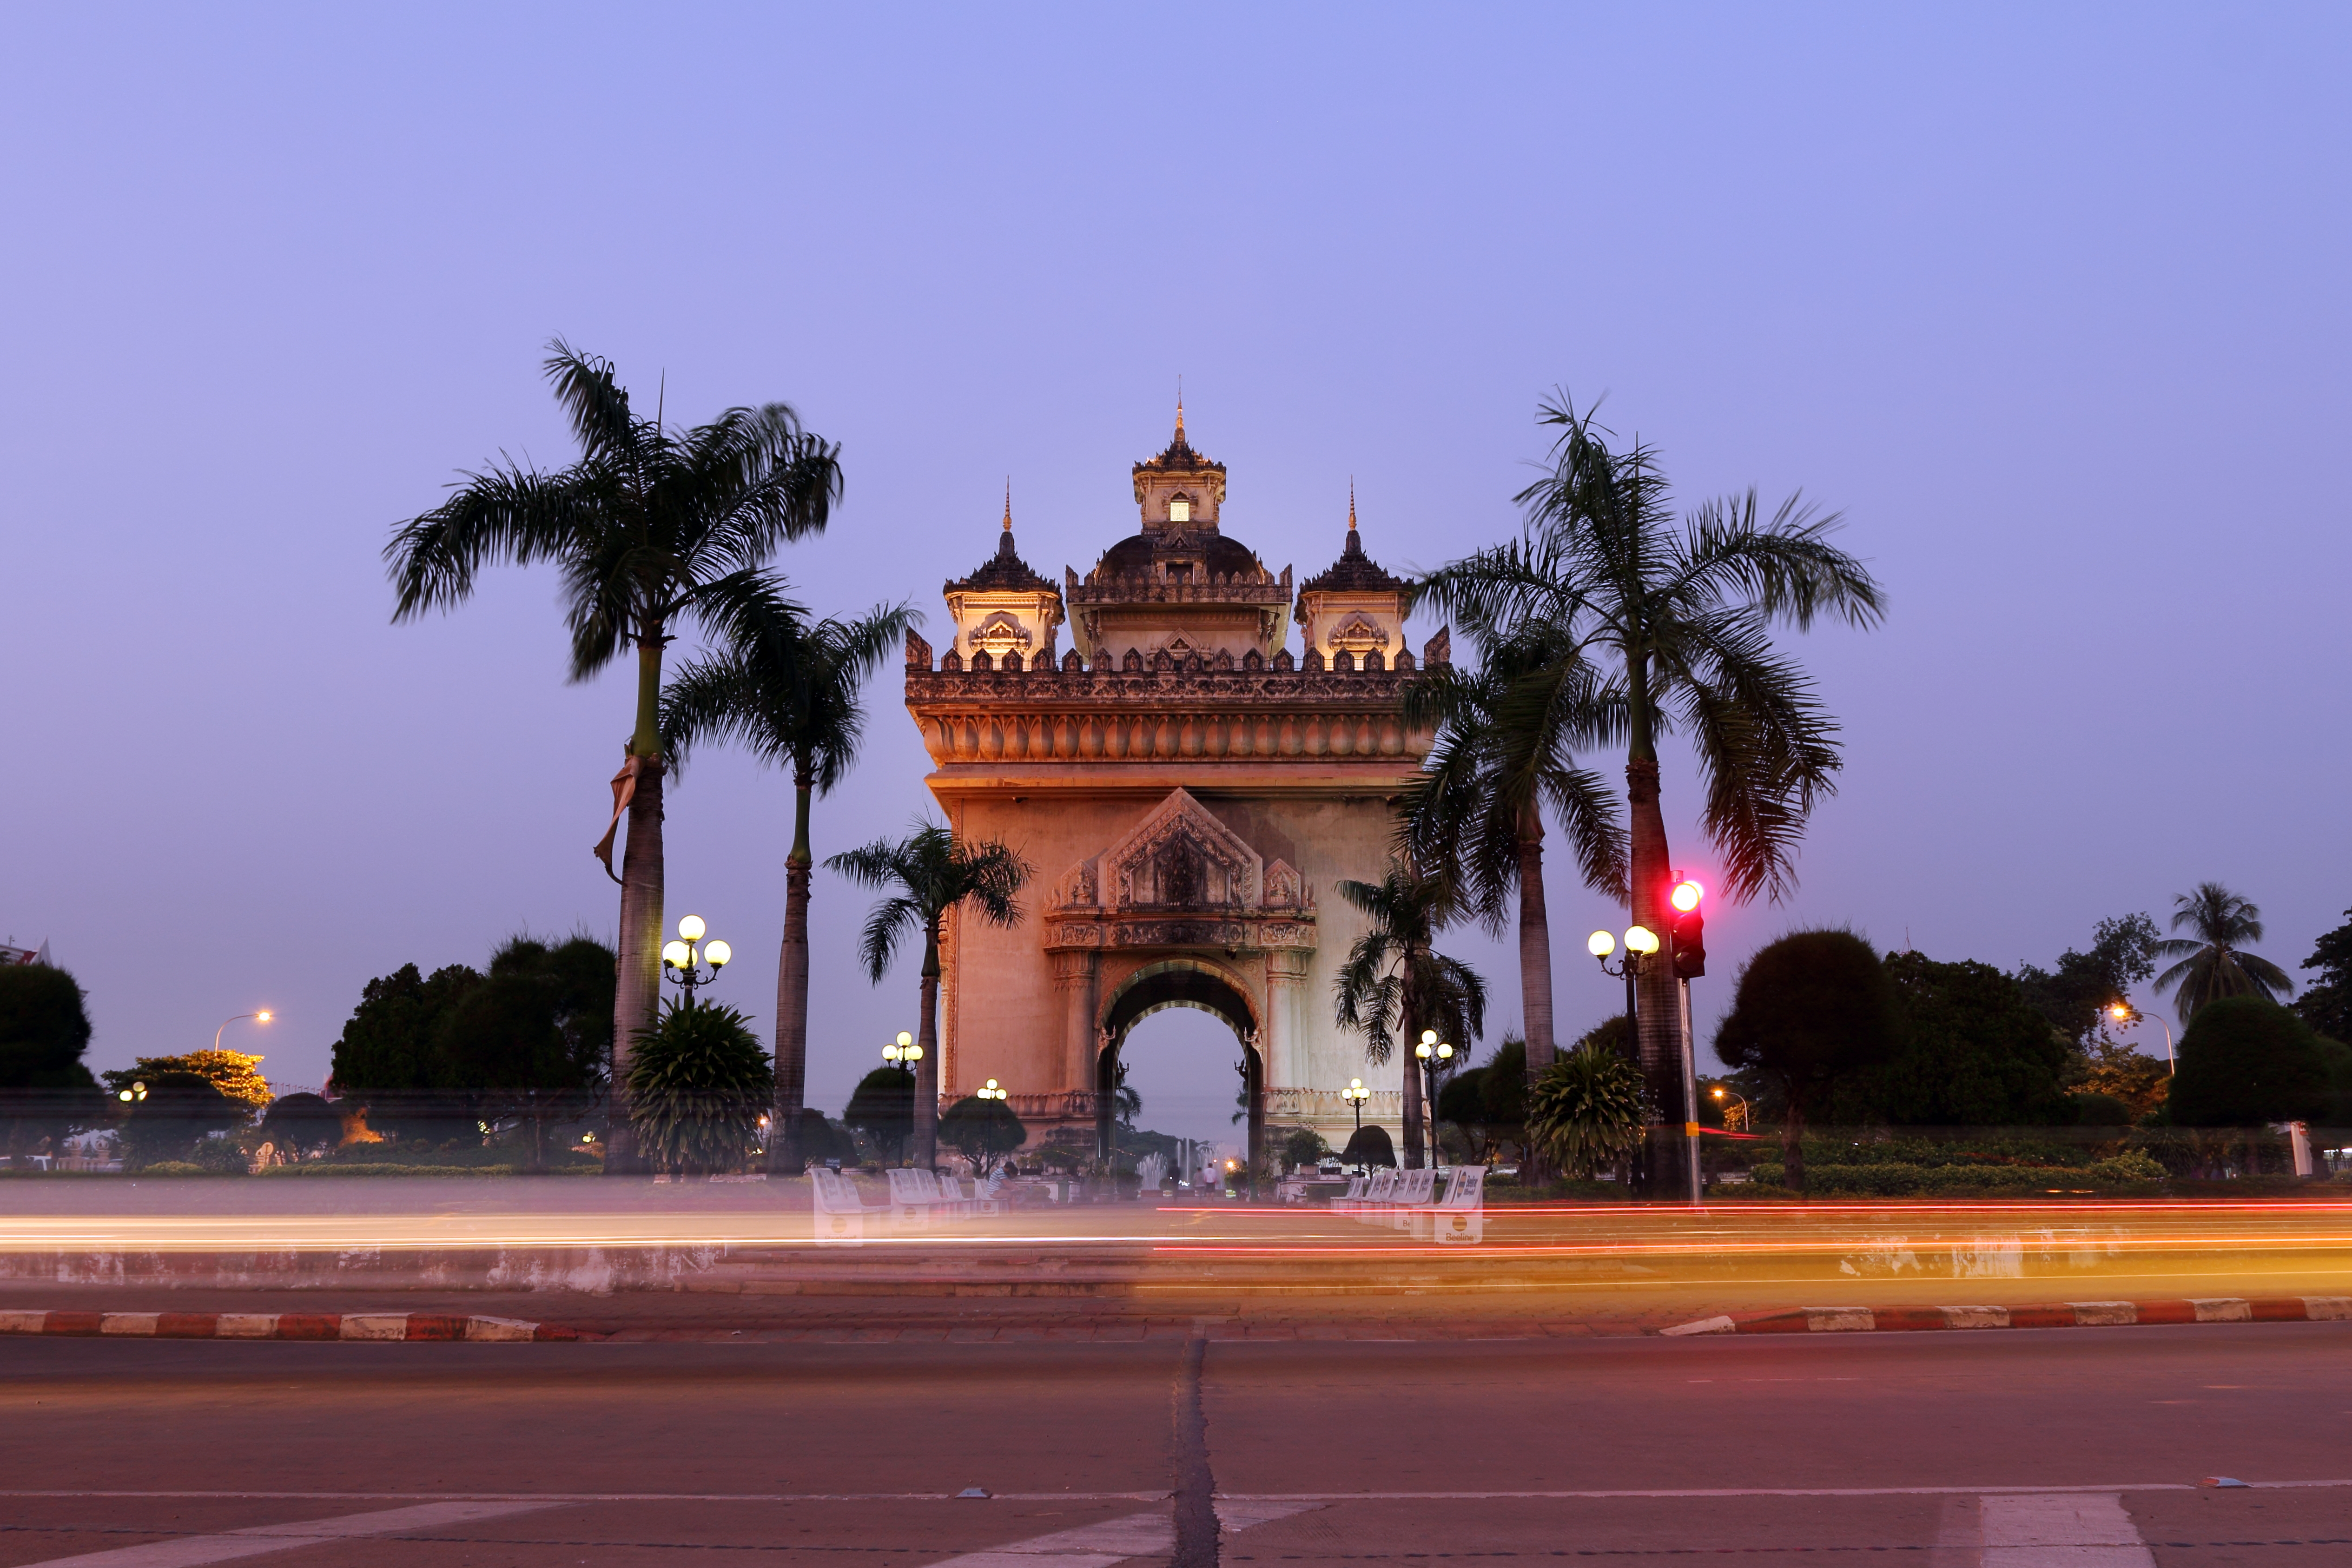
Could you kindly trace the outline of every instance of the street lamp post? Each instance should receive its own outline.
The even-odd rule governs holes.
[[[1712,1096],[1719,1101],[1723,1100],[1728,1092],[1730,1098],[1739,1100],[1741,1120],[1740,1131],[1752,1132],[1752,1112],[1746,1098],[1734,1091],[1728,1091],[1721,1086],[1717,1086],[1711,1091]]]
[[[2109,1010],[2110,1016],[2127,1026],[2145,1021],[2153,1016],[2164,1032],[2167,1047],[2168,1075],[2177,1072],[2177,1062],[2173,1040],[2168,1025],[2160,1016],[2153,1016],[2137,1012],[2126,1002],[2113,1005]]]
[[[923,1057],[923,1049],[909,1032],[900,1030],[893,1042],[885,1045],[881,1053],[886,1062],[901,1068],[908,1079],[909,1090],[909,1105],[911,1113],[915,1095],[919,1092],[919,1079],[916,1065]],[[899,1156],[904,1157],[903,1142]]]
[[[1623,939],[1625,956],[1613,969],[1607,961],[1618,943],[1607,931],[1595,931],[1588,940],[1588,948],[1605,974],[1623,977],[1626,995],[1626,1013],[1630,1037],[1639,1048],[1637,981],[1651,956],[1658,952],[1661,944],[1656,933],[1638,924],[1627,928]],[[1643,1192],[1649,1191],[1649,1184],[1659,1173],[1649,1172],[1646,1154],[1639,1163],[1636,1173]]]
[[[1430,1158],[1433,1170],[1440,1165],[1442,1159],[1438,1135],[1440,1127],[1436,1108],[1437,1095],[1443,1074],[1451,1065],[1455,1048],[1448,1042],[1440,1042],[1436,1031],[1424,1029],[1414,1050],[1424,1079],[1425,1115],[1430,1133]]]
[[[221,1039],[227,1024],[250,1018],[264,1026],[273,1022],[274,1015],[271,1010],[263,1009],[254,1012],[236,1016],[224,1021],[216,1029],[214,1049],[218,1050],[221,1047]]]
[[[1363,1084],[1360,1078],[1354,1078],[1342,1091],[1342,1098],[1349,1103],[1353,1111],[1356,1137],[1350,1143],[1360,1153],[1359,1174],[1369,1175],[1369,1164],[1360,1158],[1362,1152],[1360,1137],[1364,1102],[1369,1100],[1370,1092]]]
[[[683,988],[690,1004],[696,987],[714,982],[719,971],[731,960],[731,949],[726,942],[714,939],[702,945],[698,955],[696,943],[701,942],[707,927],[699,916],[688,914],[678,924],[679,940],[669,942],[662,951],[661,959],[668,978]],[[707,975],[698,966],[698,959],[709,964]]]

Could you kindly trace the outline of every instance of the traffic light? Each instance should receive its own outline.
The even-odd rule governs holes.
[[[1669,897],[1675,912],[1670,924],[1673,970],[1676,976],[1686,981],[1705,974],[1705,956],[1702,911],[1703,889],[1696,880],[1685,879],[1675,885]]]

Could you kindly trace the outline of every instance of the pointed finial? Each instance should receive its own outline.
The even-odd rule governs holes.
[[[1177,395],[1175,434],[1175,445],[1184,445],[1185,433],[1184,417],[1181,393],[1181,378],[1180,374]]]
[[[1008,534],[1012,529],[1012,520],[1010,496],[1010,479],[1008,475],[1005,484],[1005,493],[1004,509],[1002,528]]]
[[[1358,531],[1355,492],[1351,475],[1349,486],[1349,507],[1348,530],[1352,541]]]

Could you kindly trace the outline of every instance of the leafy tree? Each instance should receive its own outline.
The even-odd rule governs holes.
[[[2180,1040],[2179,1068],[2172,1080],[2169,1098],[2170,1120],[2177,1125],[2194,1127],[2260,1127],[2275,1121],[2322,1121],[2335,1107],[2327,1058],[2317,1037],[2292,1011],[2262,995],[2242,994],[2215,998],[2198,1007]]]
[[[2085,1091],[2110,1097],[2129,1107],[2135,1123],[2154,1115],[2165,1103],[2168,1093],[2170,1075],[2166,1063],[2146,1055],[2121,1042],[2095,1038],[2088,1049],[2089,1072],[2081,1088]]]
[[[1525,1068],[1527,1043],[1516,1035],[1505,1035],[1479,1083],[1484,1121],[1497,1129],[1517,1129],[1525,1124],[1528,1080]]]
[[[520,1120],[527,1132],[527,1164],[535,1169],[545,1164],[547,1124],[574,1120],[587,1112],[604,1088],[604,1065],[610,1058],[616,957],[610,947],[582,934],[554,945],[524,935],[512,938],[493,955],[486,977],[458,996],[435,1027],[430,1077],[465,1099],[477,1122],[490,1127],[509,1117]]]
[[[690,996],[668,1004],[657,1026],[642,1032],[629,1058],[628,1103],[643,1157],[657,1169],[675,1173],[740,1170],[760,1141],[760,1119],[772,1102],[773,1070],[746,1016],[732,1007],[697,1002]]]
[[[1429,1027],[1462,1045],[1483,1031],[1486,994],[1484,980],[1466,964],[1434,952],[1435,936],[1460,909],[1455,884],[1448,878],[1424,874],[1409,859],[1396,858],[1380,883],[1341,879],[1335,890],[1369,920],[1368,929],[1356,940],[1335,981],[1335,1016],[1339,1027],[1364,1035],[1368,1061],[1384,1065],[1402,1043],[1408,1054]],[[1419,1168],[1423,1159],[1423,1093],[1417,1061],[1407,1059],[1403,1075],[1406,1168]]]
[[[2094,1039],[2102,1036],[2116,1006],[2129,1007],[2129,991],[2155,973],[2155,953],[2162,939],[2153,921],[2143,912],[2099,921],[2089,952],[2065,951],[2053,973],[2031,964],[2021,965],[2015,976],[2030,1003],[2077,1047],[2087,1052]]]
[[[1801,1192],[1804,1184],[1802,1139],[1808,1113],[1847,1080],[1894,1058],[1904,1041],[1901,1005],[1893,979],[1867,942],[1846,930],[1810,930],[1786,935],[1758,951],[1741,970],[1733,1009],[1718,1028],[1715,1054],[1734,1069],[1748,1069],[1774,1084],[1784,1105],[1784,1153],[1787,1184]]]
[[[466,994],[483,982],[480,973],[466,965],[447,965],[426,976],[413,963],[366,983],[361,1000],[331,1050],[331,1085],[337,1094],[366,1107],[376,1128],[415,1141],[437,1142],[474,1129],[471,1099],[451,1082],[442,1052],[442,1026]]]
[[[1908,952],[1888,954],[1883,962],[1901,1014],[1902,1041],[1893,1057],[1879,1067],[1855,1071],[1830,1096],[1824,1109],[1836,1121],[1853,1123],[1884,1121],[1898,1126],[1995,1126],[2063,1123],[2072,1120],[2066,1081],[2074,1056],[2066,1041],[2031,1001],[2020,981],[1978,961],[1942,963]]]
[[[383,552],[397,595],[395,622],[453,607],[471,595],[482,568],[497,563],[556,564],[563,576],[572,680],[587,680],[632,648],[638,663],[635,721],[615,789],[615,821],[625,805],[628,825],[623,872],[612,1081],[625,1086],[629,1044],[656,1022],[663,902],[662,786],[664,758],[658,714],[663,654],[680,621],[725,636],[744,617],[772,615],[781,597],[762,568],[780,544],[824,530],[842,492],[838,448],[806,430],[786,404],[730,408],[710,424],[682,431],[636,414],[610,362],[582,354],[559,339],[543,366],[582,451],[572,466],[549,474],[506,462],[474,475],[442,505],[403,524]],[[616,1104],[606,1169],[618,1174],[635,1168],[631,1118]],[[597,850],[610,870],[610,833]]]
[[[1365,1125],[1354,1131],[1340,1155],[1343,1164],[1366,1169],[1375,1166],[1394,1168],[1397,1164],[1393,1142],[1385,1128],[1376,1123]]]
[[[2346,910],[2347,922],[2318,938],[2312,954],[2300,967],[2317,972],[2319,977],[2309,984],[2294,1006],[2306,1024],[2323,1036],[2339,1041],[2352,1042],[2352,910]]]
[[[5,1121],[5,1147],[13,1165],[37,1142],[100,1123],[107,1113],[96,1079],[80,1059],[92,1036],[83,992],[68,972],[46,963],[0,966],[0,1121]]]
[[[913,1136],[916,1163],[927,1169],[936,1163],[938,1108],[937,1000],[940,970],[939,949],[940,925],[951,910],[967,904],[983,922],[1010,930],[1024,918],[1017,896],[1033,873],[1030,865],[1010,847],[992,839],[976,845],[958,840],[948,827],[918,820],[906,838],[882,839],[828,858],[826,868],[865,887],[895,890],[874,905],[862,936],[861,952],[874,984],[882,980],[903,937],[919,931],[924,943],[920,977],[919,1059],[917,1064]]]
[[[1528,1136],[1564,1174],[1589,1180],[1599,1167],[1624,1157],[1642,1143],[1648,1111],[1644,1077],[1631,1057],[1588,1037],[1586,1041],[1559,1057],[1528,1093]]]
[[[299,1153],[322,1145],[331,1150],[340,1145],[343,1130],[343,1118],[333,1103],[316,1094],[298,1091],[277,1098],[267,1110],[260,1123],[262,1135],[281,1149]]]
[[[1832,791],[1840,763],[1834,721],[1822,710],[1809,677],[1770,645],[1775,624],[1804,628],[1824,615],[1868,627],[1883,617],[1884,594],[1860,561],[1828,542],[1837,521],[1790,498],[1767,521],[1754,494],[1703,504],[1677,527],[1656,451],[1638,440],[1619,452],[1606,431],[1564,395],[1540,407],[1539,420],[1560,429],[1549,474],[1519,494],[1528,521],[1520,541],[1479,552],[1429,576],[1418,595],[1449,609],[1482,644],[1579,649],[1602,664],[1612,697],[1621,700],[1631,831],[1630,901],[1634,922],[1665,933],[1673,865],[1660,798],[1658,741],[1679,724],[1692,740],[1706,791],[1704,823],[1721,866],[1722,891],[1737,901],[1764,892],[1777,900],[1794,886],[1793,851],[1815,801]],[[1682,1102],[1680,993],[1669,965],[1648,964],[1640,984],[1640,1058],[1655,1104]],[[1675,1134],[1660,1125],[1649,1168],[1661,1173],[1681,1169],[1670,1155]]]
[[[2077,1124],[2088,1127],[2117,1128],[2131,1126],[2137,1120],[2137,1114],[2130,1104],[2118,1097],[2093,1090],[2077,1091],[2070,1097],[2074,1120]]]
[[[1317,1165],[1330,1152],[1325,1140],[1310,1127],[1291,1128],[1280,1143],[1281,1160],[1285,1167],[1293,1168]]]
[[[1542,857],[1546,805],[1566,831],[1584,881],[1615,899],[1623,899],[1627,873],[1623,831],[1601,775],[1573,764],[1572,748],[1600,743],[1622,710],[1599,690],[1598,673],[1580,645],[1537,621],[1508,639],[1489,640],[1475,674],[1435,665],[1404,689],[1408,721],[1434,726],[1436,736],[1423,770],[1400,804],[1400,841],[1415,864],[1456,868],[1475,913],[1498,933],[1515,911],[1523,1008],[1522,1074],[1540,1072],[1554,1057],[1555,1022]]]
[[[152,1079],[166,1074],[192,1073],[213,1083],[248,1119],[268,1108],[276,1097],[257,1068],[264,1057],[220,1048],[206,1048],[178,1056],[138,1058],[131,1069],[110,1069],[100,1076],[109,1093],[118,1094],[135,1081]]]
[[[999,1156],[1010,1154],[1021,1149],[1027,1140],[1027,1129],[1003,1101],[970,1095],[951,1104],[940,1116],[938,1133],[942,1140],[972,1161],[976,1172],[985,1172]]]
[[[207,1078],[191,1071],[167,1071],[135,1080],[134,1100],[123,1104],[124,1119],[121,1132],[125,1168],[134,1170],[160,1163],[186,1160],[194,1154],[197,1143],[211,1132],[230,1131],[243,1124],[247,1109]]]
[[[2210,880],[2176,898],[2172,930],[2190,929],[2194,938],[2168,938],[2155,944],[2155,957],[2179,960],[2155,979],[2157,988],[2174,987],[2175,1010],[2186,1028],[2203,1006],[2223,997],[2252,995],[2272,1001],[2292,991],[2293,981],[2282,969],[2243,948],[2263,938],[2260,910],[2249,900]]]
[[[884,1066],[866,1074],[856,1086],[844,1113],[844,1124],[864,1131],[879,1145],[890,1151],[892,1159],[902,1158],[913,1131],[916,1092],[914,1074],[898,1066]]]
[[[865,724],[859,689],[917,618],[907,606],[877,606],[856,621],[809,620],[800,605],[778,605],[774,614],[740,617],[733,625],[734,641],[722,652],[688,663],[665,692],[660,723],[671,770],[682,773],[690,747],[705,739],[740,743],[763,761],[788,769],[794,792],[794,837],[785,864],[786,900],[778,975],[776,1051],[778,1094],[770,1153],[771,1171],[797,1173],[807,1161],[796,1131],[804,1110],[809,982],[808,919],[813,854],[810,830],[812,800],[839,785],[854,763]]]

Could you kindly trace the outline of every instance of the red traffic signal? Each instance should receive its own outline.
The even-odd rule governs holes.
[[[1697,882],[1687,879],[1678,882],[1671,891],[1669,900],[1675,911],[1669,926],[1673,970],[1676,976],[1686,981],[1705,974],[1705,958],[1702,906],[1705,892]]]

